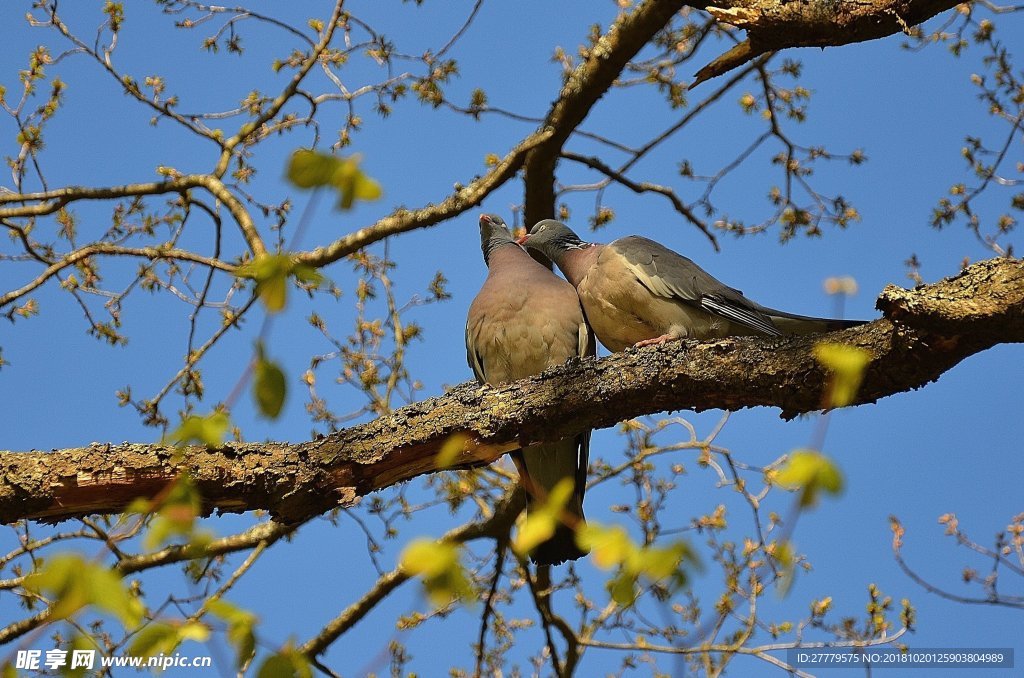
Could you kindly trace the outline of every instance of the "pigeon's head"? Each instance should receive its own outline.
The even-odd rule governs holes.
[[[586,244],[566,225],[556,220],[547,219],[539,222],[532,227],[527,235],[517,240],[520,245],[537,250],[553,261],[558,261],[560,257],[566,250],[583,248]]]
[[[515,240],[502,217],[492,214],[481,214],[479,220],[481,244],[485,262],[489,263],[490,255],[495,248],[508,244],[515,244]]]

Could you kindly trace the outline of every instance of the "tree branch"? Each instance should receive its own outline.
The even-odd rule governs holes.
[[[120,512],[136,496],[153,496],[182,471],[186,471],[196,480],[208,511],[238,512],[263,508],[283,522],[297,522],[339,506],[349,506],[366,494],[438,469],[436,456],[446,441],[461,435],[465,443],[454,463],[461,468],[485,464],[520,446],[563,439],[586,429],[609,427],[624,419],[672,410],[738,409],[759,406],[780,407],[784,419],[820,409],[830,376],[811,354],[822,336],[774,338],[738,337],[711,342],[677,342],[616,354],[603,359],[573,360],[536,377],[494,388],[465,383],[443,395],[406,406],[375,420],[303,444],[259,443],[228,444],[219,449],[188,448],[177,454],[172,448],[149,444],[93,445],[50,452],[0,453],[0,522],[27,519],[57,521],[86,514]],[[968,356],[1002,343],[1024,343],[1024,261],[1006,258],[977,263],[952,278],[913,290],[887,286],[877,304],[888,316],[858,328],[830,334],[826,340],[862,347],[873,356],[854,405],[925,386]]]
[[[610,88],[625,66],[671,19],[686,4],[679,0],[646,0],[631,12],[621,15],[589,51],[587,58],[570,74],[541,127],[552,131],[551,136],[532,150],[526,161],[525,223],[529,226],[540,220],[555,217],[554,171],[561,150],[567,139],[582,122],[596,103]]]
[[[210,268],[233,273],[236,267],[220,260],[199,255],[187,250],[159,247],[127,247],[105,242],[97,242],[79,248],[65,255],[42,271],[38,276],[21,287],[0,295],[0,309],[41,286],[65,268],[96,255],[112,255],[142,257],[151,260],[188,261],[206,266]]]
[[[528,152],[537,145],[544,142],[551,134],[550,130],[542,129],[528,136],[485,175],[458,189],[439,203],[415,210],[399,209],[371,225],[349,234],[327,245],[296,256],[296,261],[309,266],[320,267],[338,260],[358,250],[392,235],[431,226],[452,218],[479,204],[492,192],[514,177],[523,164]]]
[[[910,32],[911,28],[959,4],[959,0],[870,0],[863,2],[829,3],[817,2],[788,2],[784,0],[713,0],[709,2],[690,2],[691,6],[706,10],[720,22],[732,25],[747,31],[748,38],[714,60],[697,73],[691,89],[702,82],[738,67],[764,53],[791,47],[817,47],[838,46],[876,39],[903,32]]]
[[[648,182],[637,182],[604,163],[601,159],[594,156],[587,156],[563,150],[560,157],[577,162],[595,170],[637,194],[648,192],[658,193],[666,197],[671,203],[674,209],[702,232],[709,240],[715,250],[720,251],[716,236],[711,233],[705,222],[698,217],[678,196],[672,188]]]
[[[368,592],[332,620],[314,637],[298,648],[301,652],[312,657],[323,653],[330,645],[371,611],[378,603],[413,576],[399,567],[382,575]],[[509,531],[516,518],[525,506],[525,493],[517,487],[497,505],[493,514],[482,520],[465,524],[451,530],[438,540],[454,544],[461,544],[478,539],[488,537],[498,541],[507,540]]]

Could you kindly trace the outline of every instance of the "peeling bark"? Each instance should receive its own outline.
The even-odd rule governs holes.
[[[282,522],[299,521],[339,506],[351,506],[368,493],[438,469],[435,458],[442,445],[454,435],[465,435],[465,444],[455,463],[459,468],[486,464],[523,445],[558,440],[587,429],[609,427],[624,419],[671,410],[738,409],[757,406],[780,407],[784,418],[820,409],[829,374],[811,356],[812,347],[826,336],[770,338],[740,337],[710,342],[673,342],[596,359],[574,360],[532,378],[493,388],[464,383],[444,395],[415,403],[370,422],[301,444],[267,443],[228,444],[217,450],[191,446],[177,454],[171,447],[143,444],[98,444],[49,452],[0,452],[0,521],[28,519],[52,522],[86,514],[120,512],[136,496],[152,497],[184,470],[193,476],[204,498],[206,511],[239,512],[264,508]],[[887,286],[876,304],[886,317],[864,326],[827,335],[827,340],[865,348],[872,357],[855,404],[872,403],[883,397],[925,386],[968,356],[1001,343],[1024,343],[1024,260],[995,259],[973,265],[954,277],[913,290]]]

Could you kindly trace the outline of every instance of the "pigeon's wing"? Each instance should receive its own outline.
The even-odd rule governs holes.
[[[691,260],[651,240],[638,236],[631,236],[614,241],[609,247],[614,248],[644,287],[654,295],[678,300],[701,308],[711,313],[764,334],[775,336],[781,335],[780,331],[758,305],[745,297],[741,292],[722,283],[706,272]]]

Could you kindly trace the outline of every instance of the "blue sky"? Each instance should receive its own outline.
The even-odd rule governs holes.
[[[930,210],[953,182],[970,181],[959,153],[966,133],[994,140],[1005,132],[987,114],[967,78],[983,68],[974,49],[958,61],[939,46],[912,54],[895,38],[835,49],[790,52],[806,66],[801,83],[813,91],[807,123],[788,127],[795,140],[841,153],[863,148],[870,162],[856,168],[842,162],[820,166],[813,181],[824,194],[840,192],[856,205],[863,219],[844,231],[826,227],[825,237],[779,243],[775,232],[739,239],[723,236],[717,253],[660,198],[611,189],[605,198],[618,217],[593,238],[604,241],[635,233],[658,239],[761,303],[799,313],[827,315],[833,308],[821,285],[828,276],[853,275],[861,291],[846,303],[847,317],[875,318],[874,299],[886,284],[908,285],[904,260],[917,253],[926,282],[956,273],[962,260],[991,256],[962,226],[936,231],[928,225]],[[891,556],[888,515],[900,516],[908,530],[905,556],[930,582],[968,594],[958,576],[963,566],[987,567],[942,536],[937,516],[956,512],[962,528],[985,545],[1021,510],[1021,346],[1002,346],[969,359],[924,389],[833,414],[825,449],[846,473],[846,493],[801,516],[794,542],[815,566],[785,598],[767,602],[773,613],[801,615],[811,598],[833,595],[835,616],[862,615],[869,581],[897,600],[908,596],[918,609],[918,631],[908,641],[919,647],[1020,647],[1020,611],[952,603],[925,592],[900,572]],[[130,297],[123,314],[129,346],[113,349],[85,335],[86,326],[72,300],[52,285],[38,292],[41,316],[0,327],[5,366],[0,374],[4,419],[0,448],[21,450],[158,438],[130,410],[117,408],[113,391],[130,383],[139,394],[153,393],[175,370],[185,347],[187,310],[167,295]],[[437,201],[484,169],[485,154],[504,153],[535,126],[487,115],[479,123],[406,100],[383,122],[364,106],[365,127],[352,146],[385,189],[384,199],[340,215],[322,200],[301,245],[323,244],[394,209]],[[156,127],[96,65],[78,56],[52,67],[69,85],[65,106],[52,125],[41,160],[51,186],[153,181],[157,164],[198,172],[213,166],[213,149],[162,122]],[[451,55],[460,60],[460,72],[447,93],[462,103],[476,86],[485,88],[493,105],[541,118],[559,89],[560,71],[549,59],[556,44],[573,51],[593,22],[608,25],[615,3],[489,3]],[[304,527],[292,543],[274,547],[236,589],[231,599],[261,615],[260,634],[271,644],[308,637],[363,592],[374,579],[355,523],[343,516],[336,527],[321,519]],[[473,211],[438,227],[392,239],[398,298],[422,293],[438,269],[450,279],[451,301],[409,311],[426,335],[409,350],[410,369],[430,396],[471,377],[462,340],[466,308],[485,276]],[[148,5],[130,6],[116,59],[137,77],[160,72],[188,110],[229,109],[255,87],[271,93],[285,82],[268,64],[291,49],[279,32],[244,25],[245,57],[206,54],[197,47],[202,34],[177,33]],[[303,320],[313,308],[339,331],[347,329],[352,313],[351,275],[343,262],[325,271],[347,291],[339,301],[298,299],[276,323],[268,347],[292,378],[293,392],[280,421],[260,421],[245,399],[233,414],[248,439],[305,440],[311,429],[296,382],[312,354],[328,349]],[[752,82],[729,94],[707,115],[638,165],[633,178],[672,185],[689,197],[695,189],[679,180],[675,164],[688,157],[700,171],[713,172],[764,127],[735,103]],[[353,3],[354,13],[385,31],[401,50],[414,54],[441,43],[460,25],[472,3]],[[718,441],[744,460],[761,464],[810,441],[813,419],[782,422],[773,408],[734,413]],[[404,587],[334,646],[326,661],[348,675],[370,666],[393,635],[396,615],[427,607],[414,585]],[[679,117],[646,90],[632,89],[606,95],[583,125],[630,143],[640,142]],[[398,637],[409,644],[413,668],[431,676],[452,661],[471,667],[478,612],[458,612],[450,619]],[[753,223],[767,214],[773,148],[757,155],[717,193],[718,204],[730,215]],[[6,36],[0,52],[0,81],[12,95],[29,50],[56,38],[24,24],[28,2],[0,6]],[[258,323],[253,322],[214,351],[203,369],[211,402],[227,395],[247,360]],[[742,510],[686,452],[676,459],[689,468],[672,498],[680,523],[723,502]],[[292,193],[300,210],[309,196],[294,193],[281,179],[286,156],[313,138],[304,130],[272,143],[254,161],[260,171],[252,190],[272,202]],[[608,505],[630,501],[633,493],[608,485],[587,497],[587,516],[613,523]],[[402,529],[404,537],[441,534],[457,522],[442,509]],[[256,3],[271,14],[295,20],[327,15],[327,3],[306,1],[287,8]],[[513,181],[488,198],[481,209],[506,215],[521,199],[521,185]],[[77,207],[83,233],[95,237],[105,230],[110,207]],[[86,35],[99,23],[99,2],[61,8]],[[608,650],[589,650],[582,669],[586,675],[616,671],[620,658]],[[0,289],[11,290],[33,273],[31,265],[0,262]],[[580,193],[566,195],[576,229],[583,232],[594,198]],[[595,435],[594,454],[618,459],[623,440],[610,430]],[[511,656],[521,662],[541,645],[538,632],[525,633]],[[16,152],[11,118],[0,115],[0,139],[6,156]],[[209,521],[219,535],[246,526],[250,518],[230,516]],[[340,413],[357,406],[355,393],[331,390],[331,403]],[[721,413],[683,414],[705,436]],[[1021,21],[1008,16],[998,29],[1015,49]],[[558,178],[568,183],[598,178],[565,164]],[[353,83],[380,75],[357,58],[350,73]],[[584,563],[580,568],[600,600],[603,574]],[[694,582],[697,594],[718,592],[712,569]],[[983,203],[990,219],[1010,198],[996,191]],[[0,623],[16,618],[13,600],[0,592]],[[155,575],[151,591],[178,582],[174,569]],[[393,542],[380,558],[390,568],[399,550]],[[108,277],[129,276],[135,266],[113,266]],[[197,228],[194,246],[208,248],[209,234]],[[596,148],[574,139],[568,148],[589,154]],[[340,107],[324,111],[340,120]]]

